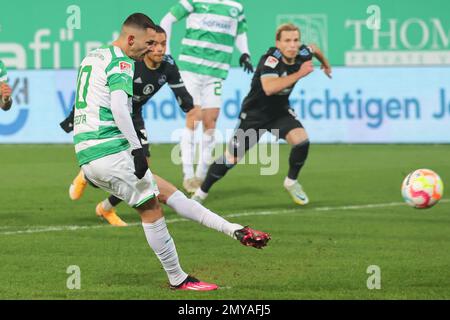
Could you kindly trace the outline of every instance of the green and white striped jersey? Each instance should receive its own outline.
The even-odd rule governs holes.
[[[7,71],[5,66],[3,62],[0,59],[0,82],[7,82],[8,78],[7,77]]]
[[[100,158],[128,149],[130,145],[115,123],[111,110],[111,97],[110,93],[116,90],[123,90],[130,96],[129,103],[129,110],[131,114],[131,99],[133,91],[134,61],[127,57],[120,48],[111,45],[102,47],[91,52],[84,58],[78,72],[75,102],[74,127],[74,142],[77,159],[80,166]]]
[[[243,6],[240,2],[233,0],[182,0],[171,8],[170,12],[178,21],[187,16],[186,25],[186,33],[182,41],[182,45],[178,65],[181,70],[183,70],[224,79],[227,77],[230,66],[236,36],[247,31],[247,24],[244,13]]]

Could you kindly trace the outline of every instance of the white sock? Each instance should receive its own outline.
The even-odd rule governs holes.
[[[163,217],[153,223],[142,223],[146,238],[149,245],[153,250],[159,259],[168,276],[170,284],[175,286],[181,284],[188,276],[182,269],[180,265],[176,249],[174,242],[169,233],[165,222],[165,218]]]
[[[284,186],[286,187],[290,187],[297,183],[297,180],[289,179],[291,178],[286,177],[284,181]]]
[[[109,211],[114,208],[110,202],[108,198],[103,201],[102,202],[102,206],[105,211]]]
[[[167,201],[167,205],[170,207],[181,216],[186,218],[197,222],[205,226],[226,234],[234,239],[234,231],[244,228],[241,225],[228,222],[228,221],[206,208],[199,203],[193,200],[186,197],[181,191],[178,190],[170,196]]]
[[[189,179],[194,177],[194,168],[195,148],[194,137],[195,131],[185,127],[183,135],[180,142],[181,156],[183,169],[184,179]]]
[[[202,188],[199,188],[196,190],[194,195],[199,197],[203,200],[205,200],[207,197],[208,195],[209,194],[204,192],[200,189]]]
[[[197,167],[195,175],[199,178],[203,180],[205,179],[208,169],[212,159],[212,153],[215,146],[215,135],[213,130],[209,133],[204,132],[202,138],[202,143],[200,149],[200,156],[199,163]]]

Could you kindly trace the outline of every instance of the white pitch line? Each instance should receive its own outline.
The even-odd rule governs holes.
[[[300,208],[280,210],[275,210],[251,212],[246,212],[224,215],[223,218],[231,218],[249,216],[277,215],[298,212],[322,211],[345,210],[354,210],[380,208],[398,206],[405,206],[405,202],[392,202],[388,203],[369,204],[361,205],[354,205],[330,207],[320,207],[308,209],[309,208]],[[70,225],[66,226],[38,226],[23,230],[6,231],[0,232],[0,235],[11,235],[26,234],[39,233],[63,231],[71,231],[86,230],[110,227],[110,225],[102,224],[103,225],[85,226]],[[189,221],[189,220],[181,218],[167,219],[166,224]],[[140,223],[129,223],[127,227],[139,226],[142,224]],[[446,203],[450,202],[450,199],[442,199],[439,203]],[[4,228],[9,228],[5,226]]]

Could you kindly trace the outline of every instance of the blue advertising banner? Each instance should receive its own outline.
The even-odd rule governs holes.
[[[333,80],[328,79],[318,68],[307,78],[300,81],[291,93],[291,105],[308,132],[312,143],[450,143],[450,68],[358,68],[342,67],[334,69]],[[13,88],[14,106],[9,112],[0,112],[0,143],[72,143],[72,137],[61,130],[59,124],[70,111],[74,98],[76,70],[53,70],[39,71],[11,71],[9,83]],[[185,117],[167,85],[144,107],[144,116],[151,142],[156,143],[177,142],[184,124]],[[225,142],[238,123],[238,118],[241,102],[249,91],[251,76],[244,73],[239,69],[233,69],[223,86],[223,103],[218,125],[217,142]]]

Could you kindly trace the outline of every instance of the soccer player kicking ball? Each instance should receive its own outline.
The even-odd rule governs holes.
[[[187,112],[193,108],[193,99],[187,91],[182,81],[176,64],[169,56],[165,55],[166,43],[166,36],[164,31],[160,26],[155,26],[156,33],[152,50],[146,54],[143,61],[136,61],[133,84],[133,93],[132,116],[134,128],[140,140],[148,161],[150,156],[148,139],[142,115],[142,106],[161,89],[164,83],[161,79],[166,79],[177,98],[183,111]],[[235,238],[245,245],[259,248],[265,245],[269,238],[268,234],[237,224],[231,223],[194,201],[188,198],[173,185],[155,174],[153,176],[160,192],[157,200],[166,204],[183,217],[197,222]],[[115,226],[124,226],[128,225],[117,215],[115,208],[122,200],[116,196],[112,195],[96,206],[96,214],[104,218],[111,224]],[[82,169],[71,185],[68,193],[73,201],[81,198],[88,183]],[[73,125],[73,113],[60,124],[66,132],[70,132]]]
[[[0,61],[0,109],[7,111],[11,108],[12,104],[12,100],[11,98],[12,92],[11,88],[7,83],[8,78],[7,76],[7,72],[6,68],[1,60]]]
[[[181,268],[174,242],[168,231],[158,199],[159,191],[154,178],[150,170],[142,147],[134,128],[130,114],[133,89],[134,62],[130,58],[141,61],[147,52],[153,49],[153,43],[155,36],[155,26],[151,19],[139,12],[128,17],[124,23],[119,38],[110,46],[102,47],[91,52],[83,60],[79,69],[75,102],[74,133],[74,140],[77,159],[87,179],[97,186],[125,201],[137,210],[141,217],[143,227],[148,243],[159,259],[168,276],[171,288],[181,290],[209,291],[217,289],[217,285],[202,282],[188,275]]]
[[[136,61],[133,83],[132,114],[133,125],[142,145],[145,155],[149,162],[150,156],[150,146],[148,140],[148,136],[142,114],[142,109],[145,104],[167,83],[172,90],[183,111],[188,113],[193,107],[193,101],[192,97],[186,89],[180,75],[179,70],[173,59],[169,56],[165,55],[166,47],[166,35],[164,30],[159,26],[155,26],[156,35],[154,41],[153,51],[146,54],[143,61]],[[115,208],[122,200],[112,195],[96,206],[96,212],[97,216],[104,218],[111,224],[115,226],[124,226],[128,225],[116,214]],[[88,183],[84,176],[83,172],[82,169],[73,181],[69,189],[69,195],[72,200],[77,200],[81,198]],[[68,117],[60,123],[61,128],[68,133],[72,131],[74,119],[74,109]],[[157,187],[161,188],[159,182]],[[156,177],[157,182],[161,181]]]
[[[289,170],[284,182],[284,186],[295,202],[300,205],[304,205],[309,202],[308,198],[302,187],[297,180],[299,173],[307,158],[310,143],[306,131],[289,105],[289,96],[295,85],[300,79],[304,78],[313,71],[312,57],[314,56],[322,63],[321,67],[327,76],[331,78],[331,68],[327,60],[319,49],[315,45],[305,46],[300,43],[300,31],[294,24],[283,24],[276,31],[276,48],[270,48],[266,54],[261,58],[251,84],[251,90],[244,100],[240,116],[240,124],[228,146],[228,150],[210,166],[205,180],[191,199],[201,202],[205,200],[212,185],[222,178],[245,154],[259,139],[264,131],[278,130],[279,138],[285,139],[292,147],[289,159]]]

